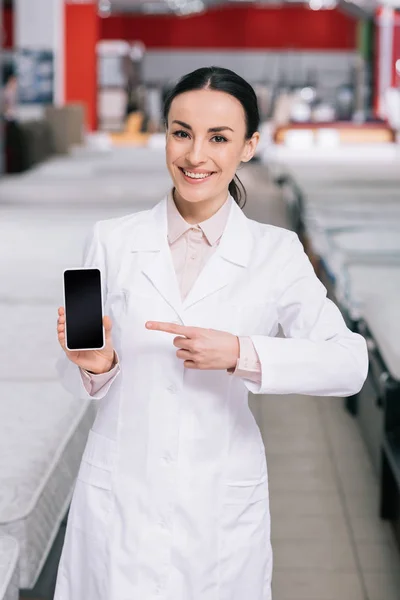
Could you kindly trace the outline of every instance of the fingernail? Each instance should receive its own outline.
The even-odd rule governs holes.
[[[152,328],[152,323],[150,322],[146,322],[146,327],[148,328]]]

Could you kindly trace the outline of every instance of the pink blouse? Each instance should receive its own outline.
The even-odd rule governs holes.
[[[183,300],[186,297],[208,259],[215,251],[222,235],[228,218],[231,200],[229,196],[224,204],[212,217],[195,225],[189,224],[180,214],[173,199],[172,189],[168,196],[167,206],[168,228],[168,239],[177,278]],[[239,336],[240,355],[235,368],[229,371],[231,374],[249,379],[257,383],[261,383],[261,367],[257,353],[250,337]],[[83,369],[80,370],[84,386],[90,395],[94,395],[115,376],[120,368],[119,357],[115,351],[114,364],[108,372],[100,374],[93,374]]]

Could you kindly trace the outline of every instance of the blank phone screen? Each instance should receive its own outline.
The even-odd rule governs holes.
[[[85,349],[98,349],[102,347],[104,342],[103,335],[102,310],[101,285],[101,274],[99,269],[94,268],[92,269],[69,269],[64,272],[64,291],[66,326],[66,340],[68,349],[74,350]]]

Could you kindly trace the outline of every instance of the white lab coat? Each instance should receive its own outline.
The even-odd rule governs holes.
[[[272,565],[267,469],[265,451],[260,431],[248,406],[248,391],[265,394],[302,394],[346,396],[359,391],[367,375],[367,353],[364,339],[347,328],[338,309],[326,296],[326,290],[318,280],[296,234],[285,229],[248,220],[230,196],[231,210],[225,231],[215,254],[209,259],[186,299],[182,302],[167,241],[166,197],[151,210],[98,222],[86,246],[84,264],[102,269],[106,313],[112,318],[114,344],[120,358],[121,372],[97,394],[98,412],[83,456],[71,506],[65,542],[59,568],[55,600],[270,600]],[[147,319],[222,330],[252,337],[262,365],[262,385],[219,371],[186,370],[173,345],[173,335],[145,329]],[[62,354],[57,364],[63,385],[74,394],[88,398],[77,367]],[[276,337],[279,322],[287,338]]]

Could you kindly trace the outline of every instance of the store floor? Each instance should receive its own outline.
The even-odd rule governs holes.
[[[343,399],[297,396],[250,396],[250,405],[262,432],[266,449],[269,473],[274,561],[273,600],[400,600],[400,558],[389,526],[378,518],[378,485],[355,421],[343,410]],[[161,153],[151,156],[125,150],[111,155],[80,154],[68,159],[58,159],[26,175],[0,181],[0,234],[2,241],[0,306],[15,306],[12,298],[23,295],[26,304],[54,301],[54,335],[56,340],[57,306],[61,305],[61,267],[79,265],[82,242],[91,224],[97,219],[117,216],[151,206],[160,199],[170,184]],[[240,170],[239,175],[248,190],[247,216],[285,227],[285,217],[278,193],[270,184],[265,167],[258,163],[252,163]],[[20,351],[11,326],[2,322],[0,381],[21,375]],[[22,596],[50,600],[63,533],[63,527],[35,590]],[[24,359],[24,378],[35,378],[35,362],[40,360],[40,349]],[[36,280],[39,275],[43,284],[38,294]],[[157,177],[152,176],[152,169],[157,170]]]

